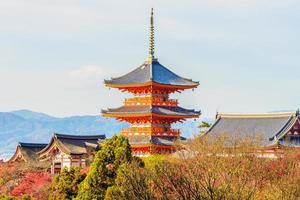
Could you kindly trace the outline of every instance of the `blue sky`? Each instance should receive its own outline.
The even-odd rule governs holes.
[[[119,106],[127,95],[104,87],[103,79],[121,75],[139,66],[147,56],[150,8],[154,6],[156,47],[155,54],[161,63],[173,71],[185,77],[200,81],[200,87],[194,91],[188,91],[172,97],[180,99],[182,107],[201,109],[204,117],[214,117],[217,110],[221,112],[259,112],[297,109],[300,105],[299,80],[300,68],[299,64],[300,40],[300,2],[296,0],[199,0],[181,1],[177,0],[151,1],[132,0],[128,1],[104,0],[100,1],[92,0],[10,0],[0,2],[0,111],[8,111],[25,108],[58,116],[89,114],[98,114],[102,108]]]

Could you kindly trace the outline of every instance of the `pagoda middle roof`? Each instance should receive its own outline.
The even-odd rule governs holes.
[[[107,114],[121,115],[126,114],[134,115],[135,114],[150,114],[148,113],[163,115],[182,116],[197,116],[201,114],[201,112],[200,111],[196,111],[193,109],[187,109],[180,107],[176,107],[158,106],[154,106],[148,105],[146,106],[124,106],[117,108],[102,110],[102,113]]]
[[[104,81],[106,85],[123,85],[121,86],[134,85],[143,84],[147,83],[152,82],[165,85],[181,86],[190,87],[197,87],[199,84],[199,82],[192,81],[191,79],[184,78],[179,76],[162,65],[156,60],[158,59],[153,59],[151,62],[147,61],[145,62],[139,67],[125,75],[117,78],[111,78],[111,80],[106,80]]]

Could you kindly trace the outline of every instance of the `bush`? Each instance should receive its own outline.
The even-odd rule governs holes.
[[[27,172],[21,180],[18,186],[17,186],[12,190],[11,194],[14,196],[19,197],[26,194],[26,195],[30,195],[38,199],[47,199],[47,191],[52,179],[49,173],[43,172]],[[23,196],[23,199],[28,199],[30,196],[29,197]]]
[[[14,163],[0,163],[0,194],[10,194],[11,191],[22,182],[27,173],[35,172],[38,173],[44,173],[46,170],[46,164],[42,163],[42,164],[18,162]]]

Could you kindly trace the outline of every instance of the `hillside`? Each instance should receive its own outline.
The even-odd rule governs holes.
[[[87,115],[85,116],[74,116],[62,118],[53,117],[43,113],[39,113],[28,110],[18,110],[20,111],[6,112],[0,112],[0,158],[9,158],[14,153],[16,145],[19,141],[26,142],[36,142],[47,143],[54,132],[68,134],[82,134],[86,135],[93,134],[104,134],[108,137],[110,137],[115,133],[119,133],[122,128],[128,126],[128,124],[119,122],[113,119],[96,116]],[[190,120],[182,124],[175,124],[174,127],[182,129],[183,136],[188,137],[198,133],[199,131],[197,127],[199,125],[199,121],[194,121]]]

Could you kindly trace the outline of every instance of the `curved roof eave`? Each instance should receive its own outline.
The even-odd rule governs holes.
[[[14,154],[12,156],[7,162],[14,162],[17,158],[19,152],[21,152],[22,153],[20,149],[20,148],[19,144],[18,144]],[[25,160],[24,156],[22,156],[23,159],[26,163],[26,158]]]
[[[167,68],[162,65],[155,59],[151,64],[146,62],[139,67],[128,73],[120,77],[114,78],[109,79],[111,80],[104,80],[104,84],[109,87],[133,87],[147,84],[150,82],[152,82],[166,86],[196,88],[199,84],[199,82],[194,81],[191,79],[184,78],[176,74]]]
[[[294,120],[290,119],[284,127],[276,134],[272,137],[272,139],[276,138],[277,142],[279,140],[286,135],[295,124],[298,120],[299,123],[299,118],[297,115]]]

